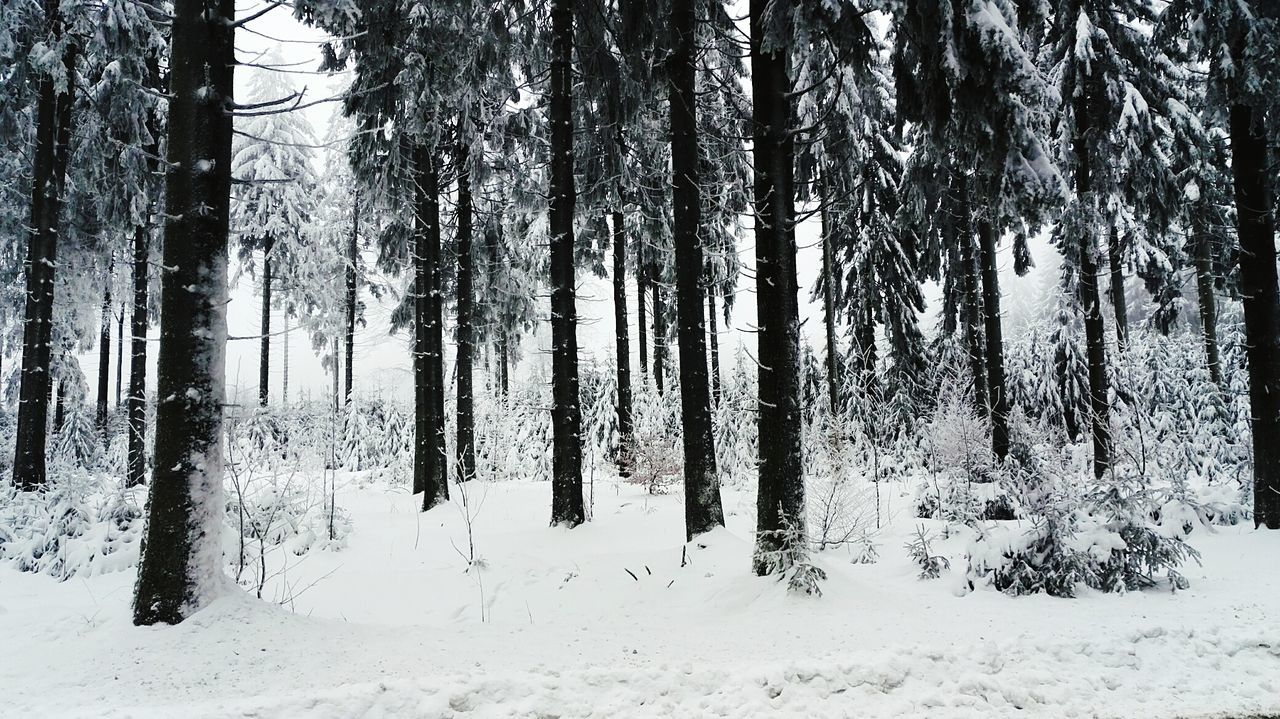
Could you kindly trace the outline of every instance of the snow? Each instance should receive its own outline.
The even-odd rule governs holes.
[[[1238,527],[1194,530],[1190,542],[1203,553],[1203,566],[1184,567],[1191,589],[1107,595],[1085,591],[1078,600],[1011,596],[963,587],[965,532],[929,544],[952,563],[939,580],[921,581],[903,546],[921,524],[940,535],[943,524],[908,517],[909,491],[885,491],[889,526],[878,535],[880,562],[855,565],[845,549],[816,553],[815,560],[829,575],[822,598],[790,596],[781,582],[749,575],[754,496],[732,486],[723,490],[728,527],[701,537],[684,552],[681,496],[658,495],[596,475],[594,521],[572,530],[544,526],[550,485],[530,482],[474,483],[468,492],[477,561],[467,562],[468,532],[461,496],[423,515],[407,492],[357,474],[341,474],[337,502],[353,519],[345,550],[272,554],[277,570],[260,601],[242,592],[227,593],[177,627],[134,628],[130,623],[131,571],[61,581],[0,567],[0,633],[11,661],[0,663],[7,716],[249,717],[798,716],[1226,716],[1280,711],[1280,542],[1280,535]]]

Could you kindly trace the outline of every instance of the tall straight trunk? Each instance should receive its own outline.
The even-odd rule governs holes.
[[[67,403],[67,389],[65,380],[59,380],[57,384],[56,397],[56,402],[53,423],[53,430],[55,434],[60,433],[63,429],[65,422],[65,415]]]
[[[955,221],[954,216],[947,216],[945,231],[957,248],[956,257],[960,264],[960,271],[956,275],[960,282],[960,326],[964,333],[965,347],[969,349],[969,374],[973,376],[973,402],[980,416],[991,418],[991,396],[987,392],[987,359],[986,334],[983,330],[984,304],[982,290],[982,271],[978,263],[978,253],[974,251],[974,245],[977,241],[974,231],[972,198],[969,193],[969,179],[962,176],[957,181],[959,221]]]
[[[1125,295],[1121,245],[1118,231],[1112,226],[1108,238],[1108,257],[1110,276],[1110,295],[1114,313],[1116,325],[1117,345],[1120,352],[1124,352],[1128,348],[1129,334],[1126,295]]]
[[[612,274],[614,301],[617,378],[617,415],[619,436],[618,459],[618,470],[621,477],[630,477],[632,450],[632,397],[626,285],[626,235],[624,215],[619,209],[612,212],[613,238],[613,263]]]
[[[414,150],[416,222],[413,253],[414,277],[414,347],[413,358],[415,385],[414,492],[423,492],[423,511],[427,511],[448,499],[447,475],[439,448],[439,438],[443,436],[435,398],[443,392],[442,374],[435,373],[435,326],[439,321],[433,300],[435,294],[437,269],[433,263],[438,262],[440,234],[439,181],[437,162],[429,149],[419,146]]]
[[[551,13],[552,35],[549,114],[551,128],[550,229],[550,263],[551,285],[553,472],[551,524],[572,527],[585,521],[581,472],[581,412],[579,391],[573,224],[576,201],[572,112],[572,63],[575,0],[552,0]]]
[[[332,381],[332,408],[336,416],[341,409],[342,397],[340,390],[340,378],[342,366],[341,360],[339,340],[336,334],[331,341],[331,354],[333,361],[331,377]],[[336,469],[336,464],[332,468]]]
[[[441,228],[438,183],[438,169],[435,169],[434,192],[430,194],[432,210],[431,230],[428,234],[427,259],[430,270],[428,293],[428,352],[432,406],[431,410],[432,446],[435,457],[432,469],[436,486],[440,487],[444,499],[448,499],[449,460],[448,456],[445,405],[445,396],[447,389],[444,370],[444,349],[443,318],[444,314],[442,232]]]
[[[1098,269],[1095,240],[1090,232],[1084,231],[1078,239],[1079,266],[1080,270],[1079,289],[1084,316],[1090,399],[1090,425],[1094,456],[1093,467],[1095,476],[1101,478],[1110,466],[1111,452],[1109,421],[1109,383],[1106,366],[1106,340],[1098,284]],[[1077,164],[1075,175],[1076,193],[1083,200],[1092,191],[1087,138],[1090,129],[1088,95],[1086,90],[1074,98],[1076,124],[1074,141]]]
[[[499,347],[499,370],[500,392],[505,399],[509,392],[509,368],[510,354],[509,341],[505,327],[501,332]]]
[[[695,65],[696,57],[696,27],[695,0],[673,0],[671,7],[671,36],[675,45],[668,59],[673,192],[673,240],[676,264],[676,300],[685,496],[685,523],[687,540],[724,524],[719,481],[714,468],[714,443],[711,421],[706,352],[702,278],[704,266],[699,229],[701,222],[698,167],[699,153],[696,119]]]
[[[467,481],[475,476],[475,439],[473,393],[473,368],[474,352],[472,296],[473,261],[472,252],[472,200],[468,162],[469,149],[465,141],[459,143],[458,154],[457,228],[456,235],[458,259],[457,278],[457,349],[455,366],[457,375],[457,452],[458,481]]]
[[[99,347],[99,360],[97,384],[96,429],[104,444],[107,439],[108,411],[110,386],[111,330],[112,318],[111,277],[113,269],[108,274],[104,291],[101,309]]]
[[[992,429],[992,449],[998,459],[1003,460],[1008,454],[1010,442],[1008,423],[1009,408],[1005,385],[1005,378],[1003,358],[1003,342],[997,265],[996,260],[995,231],[988,220],[980,219],[977,224],[980,260],[985,342],[985,360],[988,380],[987,395],[990,406],[990,418]]]
[[[966,220],[954,233],[954,239],[959,246],[959,273],[963,299],[962,316],[962,330],[969,357],[969,364],[973,381],[973,396],[976,409],[980,416],[991,418],[991,406],[988,385],[986,354],[984,343],[984,302],[981,290],[980,268],[974,253],[975,238],[972,224]],[[962,204],[967,214],[968,204]]]
[[[823,294],[827,381],[830,409],[833,414],[837,412],[839,407],[839,359],[836,353],[837,343],[836,336],[834,286],[835,282],[833,252],[826,198],[822,197],[820,201],[824,203],[820,210],[822,253],[822,286]]]
[[[659,274],[655,266],[651,269],[653,308],[653,375],[656,388],[660,395],[665,391],[665,368],[668,354],[667,339],[668,332],[665,301],[662,292],[662,284],[659,280]]]
[[[33,155],[33,180],[31,196],[31,215],[25,264],[26,286],[19,398],[13,471],[13,481],[20,490],[31,491],[42,487],[46,479],[46,439],[49,407],[54,289],[57,243],[67,162],[74,88],[75,43],[69,41],[62,61],[67,85],[60,91],[53,76],[43,75],[39,81],[36,114],[36,146]],[[49,37],[60,38],[65,33],[58,0],[43,0],[45,31]]]
[[[1221,367],[1216,325],[1217,313],[1212,247],[1212,239],[1206,228],[1203,218],[1197,213],[1193,213],[1191,220],[1195,253],[1195,264],[1199,310],[1207,368],[1212,382],[1221,387]]]
[[[289,313],[287,310],[283,317],[283,330],[282,335],[283,339],[282,354],[282,389],[281,402],[282,406],[287,408],[289,403],[290,336],[290,320]]]
[[[646,309],[648,290],[648,265],[643,261],[642,242],[638,233],[636,243],[637,316],[639,360],[642,378],[649,376],[648,345],[648,321]]]
[[[343,395],[345,403],[349,405],[352,399],[354,355],[358,281],[357,274],[359,259],[359,188],[354,189],[352,209],[352,225],[347,250],[346,285],[345,308],[346,312],[345,321],[345,386]]]
[[[226,341],[227,267],[231,167],[234,48],[234,0],[174,0],[169,69],[170,88],[164,248],[154,467],[150,489],[149,512],[134,599],[134,624],[178,623],[216,597],[224,583],[220,525],[225,511],[222,500],[222,421]]]
[[[273,261],[272,252],[274,245],[274,238],[268,234],[264,239],[263,254],[263,265],[260,331],[259,380],[258,390],[260,407],[267,406],[269,399],[270,339],[270,328],[273,282]]]
[[[117,347],[116,376],[115,389],[116,387],[115,406],[120,408],[122,401],[124,353],[124,325],[125,315],[122,307],[117,319],[116,347]]]
[[[710,287],[708,293],[708,311],[711,373],[713,406],[719,406],[721,399],[722,391],[719,344],[718,334],[719,335],[715,288]]]
[[[146,463],[145,434],[146,425],[145,395],[148,318],[149,264],[149,252],[150,226],[141,226],[135,229],[133,249],[133,300],[131,324],[129,392],[127,402],[128,424],[128,469],[126,486],[140,486],[145,480]]]
[[[786,47],[773,46],[765,37],[765,11],[771,0],[750,0],[750,53],[752,70],[754,183],[759,378],[758,383],[759,488],[757,498],[757,523],[753,569],[759,576],[781,570],[806,548],[804,484],[801,456],[800,364],[798,294],[794,221],[794,144],[791,128],[793,113]]]
[[[1230,128],[1232,148],[1232,167],[1240,248],[1240,277],[1245,319],[1246,355],[1249,367],[1254,481],[1254,525],[1280,530],[1280,290],[1277,286],[1274,207],[1269,184],[1274,178],[1268,176],[1268,150],[1262,111],[1236,100],[1230,107]]]

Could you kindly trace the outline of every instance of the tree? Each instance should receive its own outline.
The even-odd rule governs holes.
[[[1047,60],[1057,78],[1064,105],[1056,117],[1063,155],[1059,164],[1073,173],[1074,195],[1055,231],[1055,238],[1075,272],[1084,319],[1090,387],[1090,407],[1095,475],[1101,477],[1112,461],[1105,330],[1098,284],[1100,246],[1106,242],[1119,351],[1127,345],[1128,323],[1122,271],[1121,224],[1128,220],[1130,244],[1146,235],[1167,236],[1172,204],[1180,200],[1166,153],[1150,151],[1170,133],[1167,120],[1160,116],[1170,111],[1177,95],[1169,69],[1173,64],[1150,42],[1149,33],[1139,26],[1155,23],[1154,12],[1147,3],[1131,0],[1060,0],[1056,5]],[[1171,250],[1159,252],[1166,265]]]
[[[1038,28],[1038,4],[1024,7],[1012,0],[995,0],[973,10],[968,0],[925,1],[907,0],[897,14],[895,68],[898,113],[902,119],[919,124],[923,132],[916,146],[916,166],[944,168],[959,174],[968,191],[970,217],[961,219],[956,239],[963,244],[976,234],[983,312],[984,355],[994,455],[1003,460],[1009,449],[1009,400],[1005,386],[1003,336],[995,247],[1001,234],[1012,231],[1016,272],[1024,272],[1031,266],[1025,240],[1064,198],[1063,180],[1046,152],[1045,122],[1052,98],[1051,89],[1027,48],[1024,28]]]
[[[457,282],[457,352],[455,365],[457,377],[457,428],[456,459],[459,481],[467,481],[475,476],[475,439],[473,393],[473,364],[474,342],[473,313],[473,275],[472,218],[473,209],[471,186],[470,153],[465,126],[460,124],[456,158],[457,170],[457,209],[456,250],[458,259]]]
[[[13,476],[15,485],[29,492],[43,486],[46,478],[46,430],[49,402],[55,266],[71,129],[77,47],[67,31],[58,0],[45,0],[42,4],[45,41],[50,50],[46,57],[57,59],[41,64],[37,81],[37,104],[32,176],[30,231],[25,265],[26,287],[21,378]]]
[[[685,493],[685,520],[687,540],[724,524],[718,480],[714,470],[714,454],[706,358],[703,298],[703,257],[700,234],[701,208],[695,79],[696,73],[696,18],[694,0],[673,0],[671,8],[671,53],[668,59],[674,222],[681,405]]]
[[[221,579],[222,466],[222,410],[226,335],[227,255],[230,209],[234,48],[233,0],[175,0],[170,57],[170,90],[165,217],[164,266],[158,371],[155,464],[148,505],[148,516],[133,603],[134,624],[179,623],[213,598]]]
[[[781,556],[804,549],[804,486],[801,457],[800,362],[794,206],[794,140],[792,118],[791,81],[788,72],[787,40],[769,20],[767,0],[751,0],[749,9],[752,82],[756,272],[759,379],[758,400],[759,472],[756,539],[752,565],[756,574],[765,575],[787,569]]]
[[[278,55],[272,54],[251,75],[250,104],[267,109],[261,113],[247,116],[237,129],[232,171],[236,182],[232,222],[240,236],[239,257],[244,268],[251,273],[260,269],[261,289],[261,312],[258,392],[260,405],[266,406],[270,396],[270,367],[271,321],[276,280],[284,277],[286,293],[300,291],[297,284],[288,282],[297,276],[298,257],[307,241],[303,232],[316,210],[314,196],[319,183],[313,168],[310,148],[314,143],[314,133],[303,113],[282,111],[279,106],[296,98],[298,94],[288,75],[276,69],[281,63]],[[261,265],[257,265],[257,255],[261,255]]]
[[[585,521],[582,493],[581,462],[581,411],[578,378],[573,225],[576,195],[573,176],[572,73],[574,0],[551,0],[551,22],[549,108],[551,164],[549,206],[552,353],[553,494],[551,524],[572,527]]]
[[[1275,255],[1276,222],[1273,177],[1267,173],[1271,156],[1266,133],[1280,111],[1280,12],[1272,3],[1251,1],[1232,3],[1215,0],[1174,0],[1165,8],[1161,20],[1166,38],[1190,37],[1190,49],[1198,57],[1209,60],[1211,96],[1230,134],[1231,168],[1239,249],[1240,290],[1243,300],[1249,373],[1254,479],[1254,525],[1280,530],[1280,287],[1277,282]]]

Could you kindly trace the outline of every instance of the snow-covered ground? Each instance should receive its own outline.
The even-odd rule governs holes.
[[[1008,597],[985,587],[969,591],[963,579],[965,536],[934,542],[952,564],[939,580],[921,580],[903,545],[920,523],[941,532],[941,524],[912,520],[908,495],[892,497],[895,520],[878,535],[879,562],[854,565],[843,548],[816,555],[828,575],[821,598],[791,595],[778,582],[749,575],[754,501],[750,491],[725,490],[729,526],[684,551],[681,500],[596,478],[593,522],[573,530],[547,528],[549,486],[541,483],[473,484],[469,491],[476,562],[469,568],[466,512],[455,488],[453,502],[422,515],[405,491],[350,475],[341,480],[337,503],[351,512],[352,528],[346,548],[289,555],[288,571],[273,578],[260,601],[236,589],[179,627],[134,628],[129,619],[131,571],[61,581],[0,567],[0,717],[433,717],[970,716],[1195,717],[1280,715],[1280,534],[1241,527],[1197,528],[1190,538],[1204,562],[1184,568],[1191,589],[1108,595],[1085,592],[1080,598]]]

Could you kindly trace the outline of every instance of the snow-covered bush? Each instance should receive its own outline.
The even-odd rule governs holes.
[[[911,540],[907,542],[906,547],[912,560],[920,569],[919,579],[936,579],[940,577],[942,572],[950,568],[950,562],[946,557],[934,554],[930,543],[932,538],[922,525],[919,525],[915,534]]]
[[[143,516],[137,503],[140,495],[120,490],[117,482],[102,475],[57,472],[50,475],[46,489],[36,492],[19,492],[11,484],[0,485],[0,560],[10,564],[20,571],[44,574],[61,579],[126,570],[137,564]]]
[[[1009,474],[1010,492],[1024,511],[1029,525],[1006,523],[978,527],[977,537],[969,544],[967,576],[970,584],[985,583],[1013,596],[1044,592],[1052,596],[1073,597],[1081,586],[1111,593],[1157,586],[1162,580],[1175,589],[1187,586],[1177,568],[1188,559],[1198,559],[1198,553],[1184,541],[1184,519],[1176,513],[1160,513],[1164,502],[1141,475],[1122,464],[1097,481],[1085,480],[1068,469],[1070,465],[1061,453],[1054,455],[1043,445],[1032,450],[1025,447],[1016,456],[1011,453]]]

